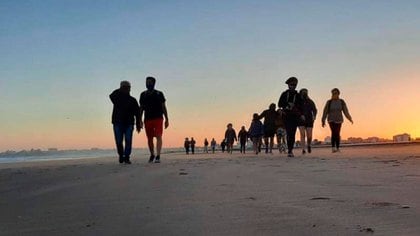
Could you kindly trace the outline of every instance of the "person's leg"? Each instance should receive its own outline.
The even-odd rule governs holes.
[[[121,125],[117,124],[114,124],[113,127],[115,143],[116,143],[117,152],[119,156],[119,162],[122,163],[123,163],[124,159],[124,155],[123,140],[123,134]]]
[[[308,152],[311,153],[311,149],[312,137],[313,129],[312,127],[308,127],[306,128],[307,134],[307,142]]]
[[[290,137],[292,151],[293,153],[293,149],[295,145],[296,134],[297,128],[297,122],[294,122],[292,127],[291,128],[291,139]]]
[[[298,129],[299,127],[300,136],[300,140],[302,149],[302,153],[304,154],[306,153],[305,148],[306,145],[305,144],[306,137],[305,136],[305,126],[299,126]]]
[[[128,164],[131,164],[130,159],[130,157],[132,149],[132,139],[134,126],[132,125],[127,125],[124,130],[125,145],[124,156],[124,162]]]
[[[160,157],[162,146],[163,141],[162,140],[162,136],[157,136],[159,137],[156,137],[156,156],[157,160],[159,156]]]
[[[268,140],[268,136],[264,136],[264,141],[265,149],[265,153],[268,153],[268,146],[269,148]]]
[[[293,150],[295,142],[295,135],[297,128],[297,121],[296,121],[294,116],[287,117],[286,115],[286,128],[287,138],[288,154],[291,154],[288,156],[293,156]]]
[[[270,146],[269,153],[272,153],[272,151],[274,143],[274,136],[271,136],[269,139],[269,144]]]
[[[341,138],[340,136],[342,123],[337,123],[336,126],[337,124],[336,131],[336,145],[337,151],[339,151]]]
[[[148,142],[148,146],[150,154],[151,155],[155,156],[154,155],[155,153],[154,150],[154,146],[153,137],[151,136],[149,137],[147,137]]]
[[[339,147],[339,140],[341,125],[340,123],[330,122],[330,127],[332,132],[331,139],[331,143],[333,151],[334,152],[338,151],[337,150],[337,147]]]

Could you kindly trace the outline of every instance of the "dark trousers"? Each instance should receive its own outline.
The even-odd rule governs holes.
[[[245,153],[246,147],[246,141],[241,141],[240,144],[240,151],[241,153]]]
[[[125,124],[113,124],[114,137],[115,139],[117,150],[119,157],[124,158],[129,158],[132,150],[132,139],[134,126],[133,125]],[[124,142],[125,139],[125,148],[123,143]]]
[[[187,146],[185,147],[186,153],[187,154],[189,154],[189,146]]]
[[[338,150],[339,149],[340,143],[340,134],[342,123],[329,122],[329,124],[331,131],[331,144],[334,149],[335,146]]]
[[[296,132],[298,125],[298,117],[297,115],[287,114],[285,118],[285,125],[287,141],[288,153],[291,153],[293,150],[295,143],[295,139]]]

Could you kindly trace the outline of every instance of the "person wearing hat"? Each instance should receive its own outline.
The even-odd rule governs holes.
[[[279,99],[278,106],[281,110],[284,119],[287,137],[288,157],[294,157],[293,150],[295,143],[295,136],[298,125],[299,119],[305,119],[301,112],[302,106],[302,101],[301,97],[296,90],[298,79],[295,77],[291,77],[286,80],[286,84],[288,85],[288,89],[282,93]]]
[[[131,86],[129,81],[120,81],[120,88],[113,91],[109,96],[113,104],[112,121],[114,134],[117,150],[119,157],[119,163],[131,164],[130,160],[130,156],[132,149],[132,139],[134,126],[134,122],[136,122],[136,129],[139,133],[141,128],[140,123],[140,109],[136,99],[130,95]],[[125,148],[123,143],[125,139]]]
[[[339,146],[340,148],[340,133],[342,124],[344,121],[343,117],[343,113],[349,121],[353,124],[353,121],[346,104],[344,100],[339,98],[340,92],[338,88],[331,89],[332,98],[326,102],[323,112],[322,121],[322,127],[325,127],[325,122],[327,119],[331,130],[331,138],[332,152],[334,153],[340,151]]]

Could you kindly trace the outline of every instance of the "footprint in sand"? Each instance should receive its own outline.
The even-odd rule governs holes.
[[[330,198],[326,197],[315,197],[313,198],[309,199],[311,200],[330,200]]]
[[[188,175],[188,173],[186,172],[180,172],[179,175]]]

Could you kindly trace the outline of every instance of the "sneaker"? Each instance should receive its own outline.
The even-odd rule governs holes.
[[[311,153],[311,146],[308,146],[308,153]]]
[[[123,156],[119,156],[119,163],[123,163],[124,161],[124,157]]]
[[[131,164],[130,158],[128,155],[126,158],[125,156],[124,163],[127,164]]]
[[[151,155],[149,159],[149,163],[152,163],[154,161],[155,157],[154,155]]]
[[[336,147],[335,149],[334,147],[332,150],[332,153],[336,153],[337,151]]]
[[[306,154],[306,152],[304,148],[302,151],[302,154]]]
[[[157,155],[155,160],[154,163],[160,163],[160,155]]]
[[[287,156],[288,157],[294,157],[294,154],[291,152],[289,152]]]

